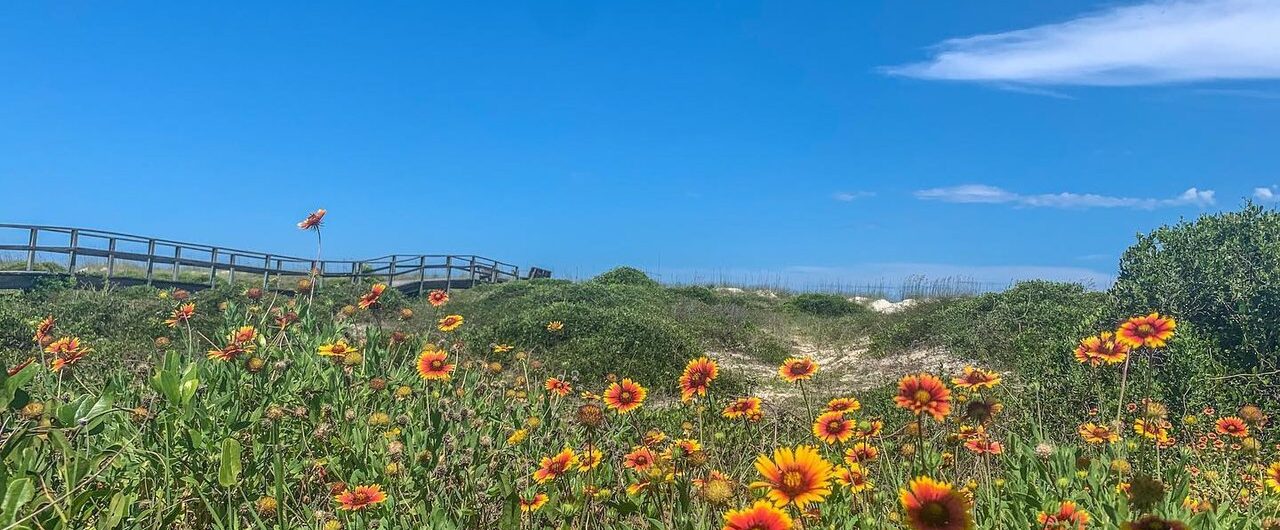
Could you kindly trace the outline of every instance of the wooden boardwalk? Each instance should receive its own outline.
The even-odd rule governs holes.
[[[530,266],[523,277],[518,266],[474,255],[390,255],[361,260],[318,260],[87,229],[38,225],[0,224],[0,289],[30,289],[47,278],[72,278],[84,285],[140,285],[197,290],[224,284],[260,285],[265,289],[292,291],[301,279],[313,277],[318,284],[335,281],[385,283],[412,297],[435,289],[452,290],[481,284],[550,276],[550,271]]]

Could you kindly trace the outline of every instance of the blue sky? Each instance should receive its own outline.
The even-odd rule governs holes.
[[[1276,140],[1280,122],[1280,8],[1273,1],[1221,0],[1173,3],[1057,2],[535,2],[494,5],[412,2],[366,5],[327,3],[26,3],[0,11],[0,186],[10,197],[0,209],[0,220],[91,227],[299,255],[312,252],[312,241],[293,226],[312,208],[327,207],[326,255],[347,257],[417,252],[476,253],[580,277],[624,263],[674,279],[732,277],[858,283],[921,274],[999,282],[1028,277],[1109,282],[1119,255],[1138,232],[1204,212],[1236,208],[1249,196],[1269,202],[1280,196]]]

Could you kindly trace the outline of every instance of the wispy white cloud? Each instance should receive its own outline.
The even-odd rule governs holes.
[[[915,192],[917,199],[957,203],[1008,204],[1025,207],[1076,208],[1119,208],[1152,209],[1164,207],[1187,206],[1209,206],[1215,204],[1215,192],[1211,190],[1200,190],[1193,187],[1174,197],[1168,198],[1137,198],[1075,193],[1068,192],[1026,195],[1013,192],[998,187],[980,184],[967,184],[957,186],[926,189]]]
[[[854,191],[852,192],[838,192],[833,194],[833,198],[838,201],[845,202],[850,202],[859,199],[875,196],[875,192],[863,191]]]
[[[1280,191],[1274,186],[1269,187],[1256,187],[1253,192],[1253,197],[1260,202],[1275,202],[1280,201]]]
[[[932,56],[928,61],[885,68],[890,74],[927,79],[987,82],[1017,85],[1088,85],[1101,86],[1138,85],[1215,80],[1280,79],[1280,2],[1271,0],[1151,0],[1139,4],[1110,8],[1064,22],[999,33],[946,40],[935,46]]]

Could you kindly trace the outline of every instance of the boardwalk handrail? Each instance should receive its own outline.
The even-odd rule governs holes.
[[[144,280],[148,286],[157,281],[196,283],[213,286],[218,283],[220,273],[225,273],[225,281],[234,283],[237,274],[261,275],[263,287],[268,288],[274,275],[278,285],[283,277],[314,277],[322,284],[327,279],[346,278],[355,283],[366,279],[383,281],[410,294],[422,294],[428,284],[438,284],[441,280],[438,275],[443,274],[443,287],[447,290],[456,284],[497,283],[521,278],[519,266],[476,255],[432,254],[394,254],[359,260],[338,260],[305,258],[77,227],[0,223],[0,235],[17,231],[26,232],[26,242],[22,244],[5,244],[10,238],[0,237],[0,252],[17,252],[26,254],[23,270],[0,271],[1,275],[49,273],[38,266],[38,255],[51,254],[66,258],[54,262],[59,269],[65,260],[66,275],[100,274],[108,281],[120,279]],[[117,274],[117,262],[132,262],[145,269],[142,278]],[[105,258],[105,268],[99,272],[76,268],[84,258]],[[182,277],[183,267],[207,272],[206,280],[192,282]],[[156,277],[157,266],[170,268],[170,277],[167,281]],[[41,234],[57,234],[61,240],[56,244],[41,241]],[[145,250],[127,251],[121,246],[145,246]],[[530,267],[530,274],[543,270]],[[96,241],[98,245],[86,244]]]

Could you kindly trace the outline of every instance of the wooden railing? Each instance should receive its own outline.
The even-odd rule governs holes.
[[[89,229],[38,225],[0,224],[0,276],[15,277],[50,275],[86,276],[114,283],[180,285],[195,287],[214,286],[221,282],[232,283],[261,280],[262,287],[288,290],[286,284],[304,278],[313,278],[322,285],[327,281],[380,281],[411,295],[419,295],[432,288],[450,289],[484,283],[497,283],[521,278],[519,266],[474,255],[406,255],[396,254],[361,260],[335,260],[302,258]],[[549,277],[551,272],[530,267],[528,277]]]

